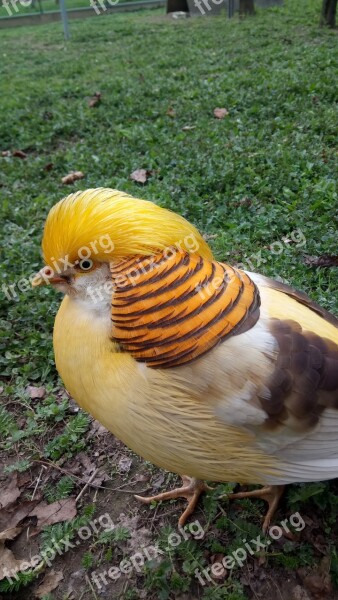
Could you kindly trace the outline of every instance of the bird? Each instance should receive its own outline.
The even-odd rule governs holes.
[[[209,490],[211,482],[233,482],[239,485],[263,486],[253,490],[229,494],[229,499],[260,497],[269,503],[262,527],[266,531],[277,508],[285,484],[326,480],[336,478],[338,471],[338,319],[301,292],[288,285],[216,260],[207,242],[198,230],[182,216],[148,200],[142,200],[111,188],[96,188],[72,193],[51,207],[45,223],[42,242],[44,265],[32,280],[32,286],[51,285],[64,296],[55,319],[53,340],[56,368],[68,391],[78,404],[138,455],[161,468],[182,476],[182,486],[150,497],[135,496],[144,503],[182,497],[189,503],[178,521],[182,526],[194,511],[201,493]]]

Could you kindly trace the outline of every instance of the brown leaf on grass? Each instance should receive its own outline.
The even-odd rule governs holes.
[[[35,506],[40,502],[41,498],[37,498],[32,501],[27,500],[11,506],[6,508],[0,509],[0,531],[2,533],[15,528],[26,518],[32,516]]]
[[[95,464],[91,461],[88,455],[83,452],[79,452],[76,458],[77,463],[79,460],[85,470],[82,474],[90,474],[95,471],[96,467],[97,468]]]
[[[46,391],[45,387],[41,386],[40,387],[32,386],[27,386],[26,390],[29,395],[30,398],[33,399],[41,399],[45,397]]]
[[[126,456],[123,457],[122,456],[118,462],[118,468],[119,472],[124,474],[129,472],[132,464],[132,459]]]
[[[12,153],[13,157],[17,157],[22,159],[26,159],[27,158],[27,154],[21,150],[16,150]]]
[[[92,462],[84,452],[80,452],[76,457],[72,463],[67,465],[68,472],[81,477],[81,483],[88,483],[90,479],[90,486],[94,488],[100,488],[103,482],[109,479],[109,475],[99,468],[97,464]],[[92,480],[93,473],[96,471],[94,478]]]
[[[100,104],[102,95],[101,94],[100,92],[96,92],[90,99],[88,103],[88,105],[91,109],[99,104]]]
[[[50,504],[46,503],[39,498],[32,501],[25,501],[6,509],[4,508],[0,510],[0,532],[4,533],[9,530],[16,528],[24,519],[28,518],[37,520],[36,526],[32,528],[33,535],[39,534],[40,529],[48,525],[60,522],[73,520],[77,513],[76,506],[74,498],[63,499]]]
[[[290,600],[310,600],[310,599],[305,589],[303,588],[299,585],[297,585],[292,591],[292,599]]]
[[[51,162],[49,163],[47,163],[43,168],[44,170],[48,172],[52,170],[54,166],[55,165]]]
[[[64,577],[62,571],[55,571],[52,569],[45,577],[43,581],[40,585],[35,592],[36,598],[42,598],[47,595],[52,591],[57,588],[60,582]]]
[[[69,185],[80,179],[84,178],[86,176],[80,171],[73,171],[68,174],[69,175],[64,176],[61,180],[63,184]]]
[[[338,256],[334,255],[329,255],[325,254],[318,257],[314,256],[306,256],[304,259],[305,264],[316,267],[327,267],[338,266]]]
[[[1,492],[0,503],[0,509],[6,508],[6,507],[14,502],[21,494],[21,493],[17,484],[17,473],[14,473],[11,479],[4,489],[3,488]]]
[[[124,527],[129,530],[130,536],[127,540],[119,541],[119,547],[129,554],[132,554],[137,551],[143,547],[147,547],[151,543],[152,535],[150,528],[144,526],[140,527],[139,520],[140,522],[140,515],[136,515],[130,516],[122,512],[119,516],[117,526],[120,527]]]
[[[297,573],[301,579],[304,586],[314,600],[326,600],[331,597],[332,591],[332,585],[330,573],[330,558],[326,556],[322,558],[314,573],[313,568],[309,569],[304,567],[297,570]]]
[[[153,490],[158,490],[163,484],[165,480],[165,476],[163,473],[159,473],[159,475],[151,482]]]
[[[22,531],[22,527],[13,527],[15,528],[7,529],[5,530],[0,533],[0,543],[4,543],[7,540],[13,540]]]
[[[77,457],[80,461],[85,469],[82,473],[82,480],[88,482],[91,478],[94,471],[97,471],[95,477],[91,481],[90,486],[99,488],[103,482],[109,479],[108,475],[104,472],[100,470],[98,472],[97,470],[98,468],[96,464],[95,465],[83,451]]]
[[[34,533],[38,533],[40,529],[49,525],[74,519],[77,513],[75,498],[67,498],[55,502],[51,504],[49,504],[42,502],[32,511],[31,516],[35,516],[38,520]]]
[[[91,426],[90,433],[94,435],[101,436],[107,434],[107,429],[97,421],[94,420]]]
[[[210,234],[204,233],[202,237],[207,241],[212,239],[216,239],[218,236],[218,234]]]
[[[226,577],[227,573],[227,572],[222,562],[224,555],[220,553],[213,555],[211,557],[212,568],[211,566],[212,571],[212,575],[213,579],[220,580],[224,579]]]
[[[20,566],[22,562],[21,560],[17,560],[11,550],[5,547],[4,542],[0,540],[0,581],[6,577],[12,575],[10,574],[16,573]]]
[[[152,173],[151,171],[144,169],[137,169],[130,174],[130,179],[138,183],[140,183],[145,184]]]
[[[21,531],[23,529],[19,527],[18,528],[8,529],[5,531],[0,533],[0,581],[12,573],[17,571],[22,561],[16,560],[14,555],[11,550],[5,547],[5,541],[14,539]]]
[[[213,113],[216,119],[222,119],[229,115],[229,113],[227,109],[225,108],[218,108],[218,107],[214,109]]]
[[[176,116],[176,112],[174,108],[170,106],[167,110],[166,115],[167,113],[167,116],[173,117],[172,118]]]
[[[330,576],[328,575],[325,577],[315,574],[311,574],[304,578],[303,582],[304,586],[311,594],[316,600],[326,600],[331,597],[332,590],[332,586]]]

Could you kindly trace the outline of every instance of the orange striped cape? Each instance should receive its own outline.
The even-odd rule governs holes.
[[[247,274],[225,264],[205,259],[196,254],[190,254],[173,248],[152,256],[146,257],[137,256],[111,264],[113,289],[112,308],[112,336],[119,344],[122,351],[129,352],[136,360],[146,362],[149,367],[172,367],[185,364],[203,355],[229,336],[241,333],[252,327],[258,319],[260,300],[258,290]]]

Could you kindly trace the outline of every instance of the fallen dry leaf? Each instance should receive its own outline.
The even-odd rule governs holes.
[[[49,163],[47,163],[43,168],[44,170],[48,172],[52,170],[54,166],[55,165],[51,162]]]
[[[140,516],[138,515],[131,516],[121,513],[119,516],[117,526],[122,527],[126,527],[130,533],[130,537],[126,540],[119,542],[119,547],[128,553],[128,554],[132,554],[138,550],[139,548],[146,547],[151,543],[152,533],[151,535],[151,530],[145,527],[139,527]]]
[[[12,573],[17,571],[22,562],[21,560],[17,560],[11,550],[5,547],[4,541],[0,541],[0,581]]]
[[[204,233],[202,237],[207,241],[211,239],[216,239],[218,236],[218,234],[210,234]]]
[[[161,473],[156,477],[157,478],[150,483],[152,483],[152,487],[154,490],[158,490],[163,484],[165,480],[165,475],[162,473]]]
[[[332,585],[330,573],[330,559],[327,557],[323,557],[318,566],[315,572],[307,568],[303,567],[297,570],[297,573],[301,580],[305,588],[311,595],[314,600],[326,600],[331,597],[332,591]]]
[[[103,435],[107,434],[107,429],[97,421],[93,421],[92,425],[91,426],[91,434],[100,436]]]
[[[77,513],[75,499],[73,498],[67,498],[55,502],[51,504],[49,504],[42,502],[32,510],[31,516],[35,516],[38,520],[35,530],[36,534],[42,527],[53,524],[65,521],[69,521],[76,517]]]
[[[15,157],[22,158],[20,159],[25,159],[27,158],[27,154],[21,150],[15,150],[12,155]]]
[[[62,183],[68,185],[73,183],[76,181],[81,179],[85,177],[85,175],[80,171],[72,171],[61,179]]]
[[[0,541],[1,543],[6,541],[7,540],[12,540],[22,531],[22,527],[14,527],[16,528],[6,529],[7,530],[1,532],[0,535]]]
[[[5,547],[5,541],[14,539],[17,535],[21,532],[22,528],[14,528],[12,529],[8,529],[4,532],[0,533],[0,581],[9,574],[14,571],[16,572],[23,561],[17,560],[11,550]]]
[[[174,108],[170,106],[167,111],[166,114],[171,117],[175,117],[176,116],[176,112]]]
[[[71,573],[68,582],[67,595],[64,597],[70,600],[76,600],[78,597],[78,592],[83,586],[83,582],[85,578],[86,571],[83,567],[77,571]]]
[[[227,572],[225,568],[222,563],[222,561],[224,557],[224,555],[220,553],[211,556],[211,561],[212,565],[217,564],[212,571],[212,575],[213,579],[219,580],[224,579],[227,574]]]
[[[334,255],[327,255],[325,254],[318,257],[314,256],[306,256],[304,260],[305,264],[316,267],[325,267],[338,266],[338,256]]]
[[[146,184],[147,180],[151,174],[151,172],[145,169],[137,169],[130,174],[130,179],[139,183]]]
[[[196,126],[191,126],[187,125],[183,127],[182,130],[183,131],[190,131],[196,128]]]
[[[331,597],[332,590],[332,586],[329,574],[325,577],[318,575],[312,574],[314,575],[309,575],[302,581],[305,587],[313,596],[317,600],[327,600],[327,598]]]
[[[82,464],[85,470],[82,474],[91,474],[97,468],[95,464],[91,461],[87,454],[83,453],[85,452],[79,452],[76,458],[77,462],[78,460]]]
[[[102,96],[100,92],[96,92],[93,97],[89,100],[88,105],[91,109],[99,104],[100,104],[101,100],[101,96]]]
[[[41,497],[31,501],[25,501],[6,509],[0,509],[0,532],[4,533],[9,530],[16,528],[25,518],[33,518],[37,519],[36,526],[31,528],[32,534],[35,535],[39,533],[40,529],[48,525],[64,521],[72,520],[77,514],[75,498],[62,499],[51,504],[41,501]]]
[[[32,516],[35,506],[40,502],[41,498],[37,498],[32,501],[27,500],[15,505],[6,508],[0,509],[0,532],[5,532],[18,526],[18,524],[26,518]]]
[[[9,505],[13,503],[19,497],[21,493],[17,484],[17,473],[14,473],[10,481],[4,489],[2,487],[0,502],[0,508],[5,508]]]
[[[310,600],[310,599],[305,589],[303,588],[299,585],[297,585],[292,592],[292,600]]]
[[[227,109],[225,108],[218,108],[218,107],[214,109],[214,116],[219,119],[222,119],[229,115],[229,113]]]
[[[69,471],[75,474],[79,474],[83,482],[90,482],[91,487],[99,488],[103,482],[108,480],[109,476],[100,468],[98,470],[98,465],[92,462],[87,455],[83,451],[77,455],[75,463],[73,467],[68,467]],[[93,472],[97,471],[95,475],[94,479],[91,479]],[[85,468],[81,469],[81,464]],[[80,462],[80,468],[78,467]]]
[[[57,588],[60,582],[64,577],[62,571],[55,571],[52,569],[46,576],[41,584],[37,589],[35,593],[36,598],[43,598],[43,596],[47,595],[52,591]]]
[[[41,386],[41,387],[32,386],[28,386],[26,389],[27,393],[28,393],[30,398],[33,399],[41,399],[45,397],[46,391],[45,387]]]
[[[128,473],[130,470],[132,463],[132,459],[126,456],[121,458],[120,459],[118,462],[118,469],[120,473]]]

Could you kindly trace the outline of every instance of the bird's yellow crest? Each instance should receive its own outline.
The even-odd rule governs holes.
[[[51,266],[66,257],[71,262],[90,255],[96,260],[108,262],[123,257],[138,255],[146,256],[173,246],[191,253],[197,253],[204,258],[212,259],[212,253],[209,247],[196,228],[181,216],[151,202],[135,198],[117,190],[106,188],[98,188],[74,193],[59,201],[50,211],[46,221],[42,246],[45,263]]]

